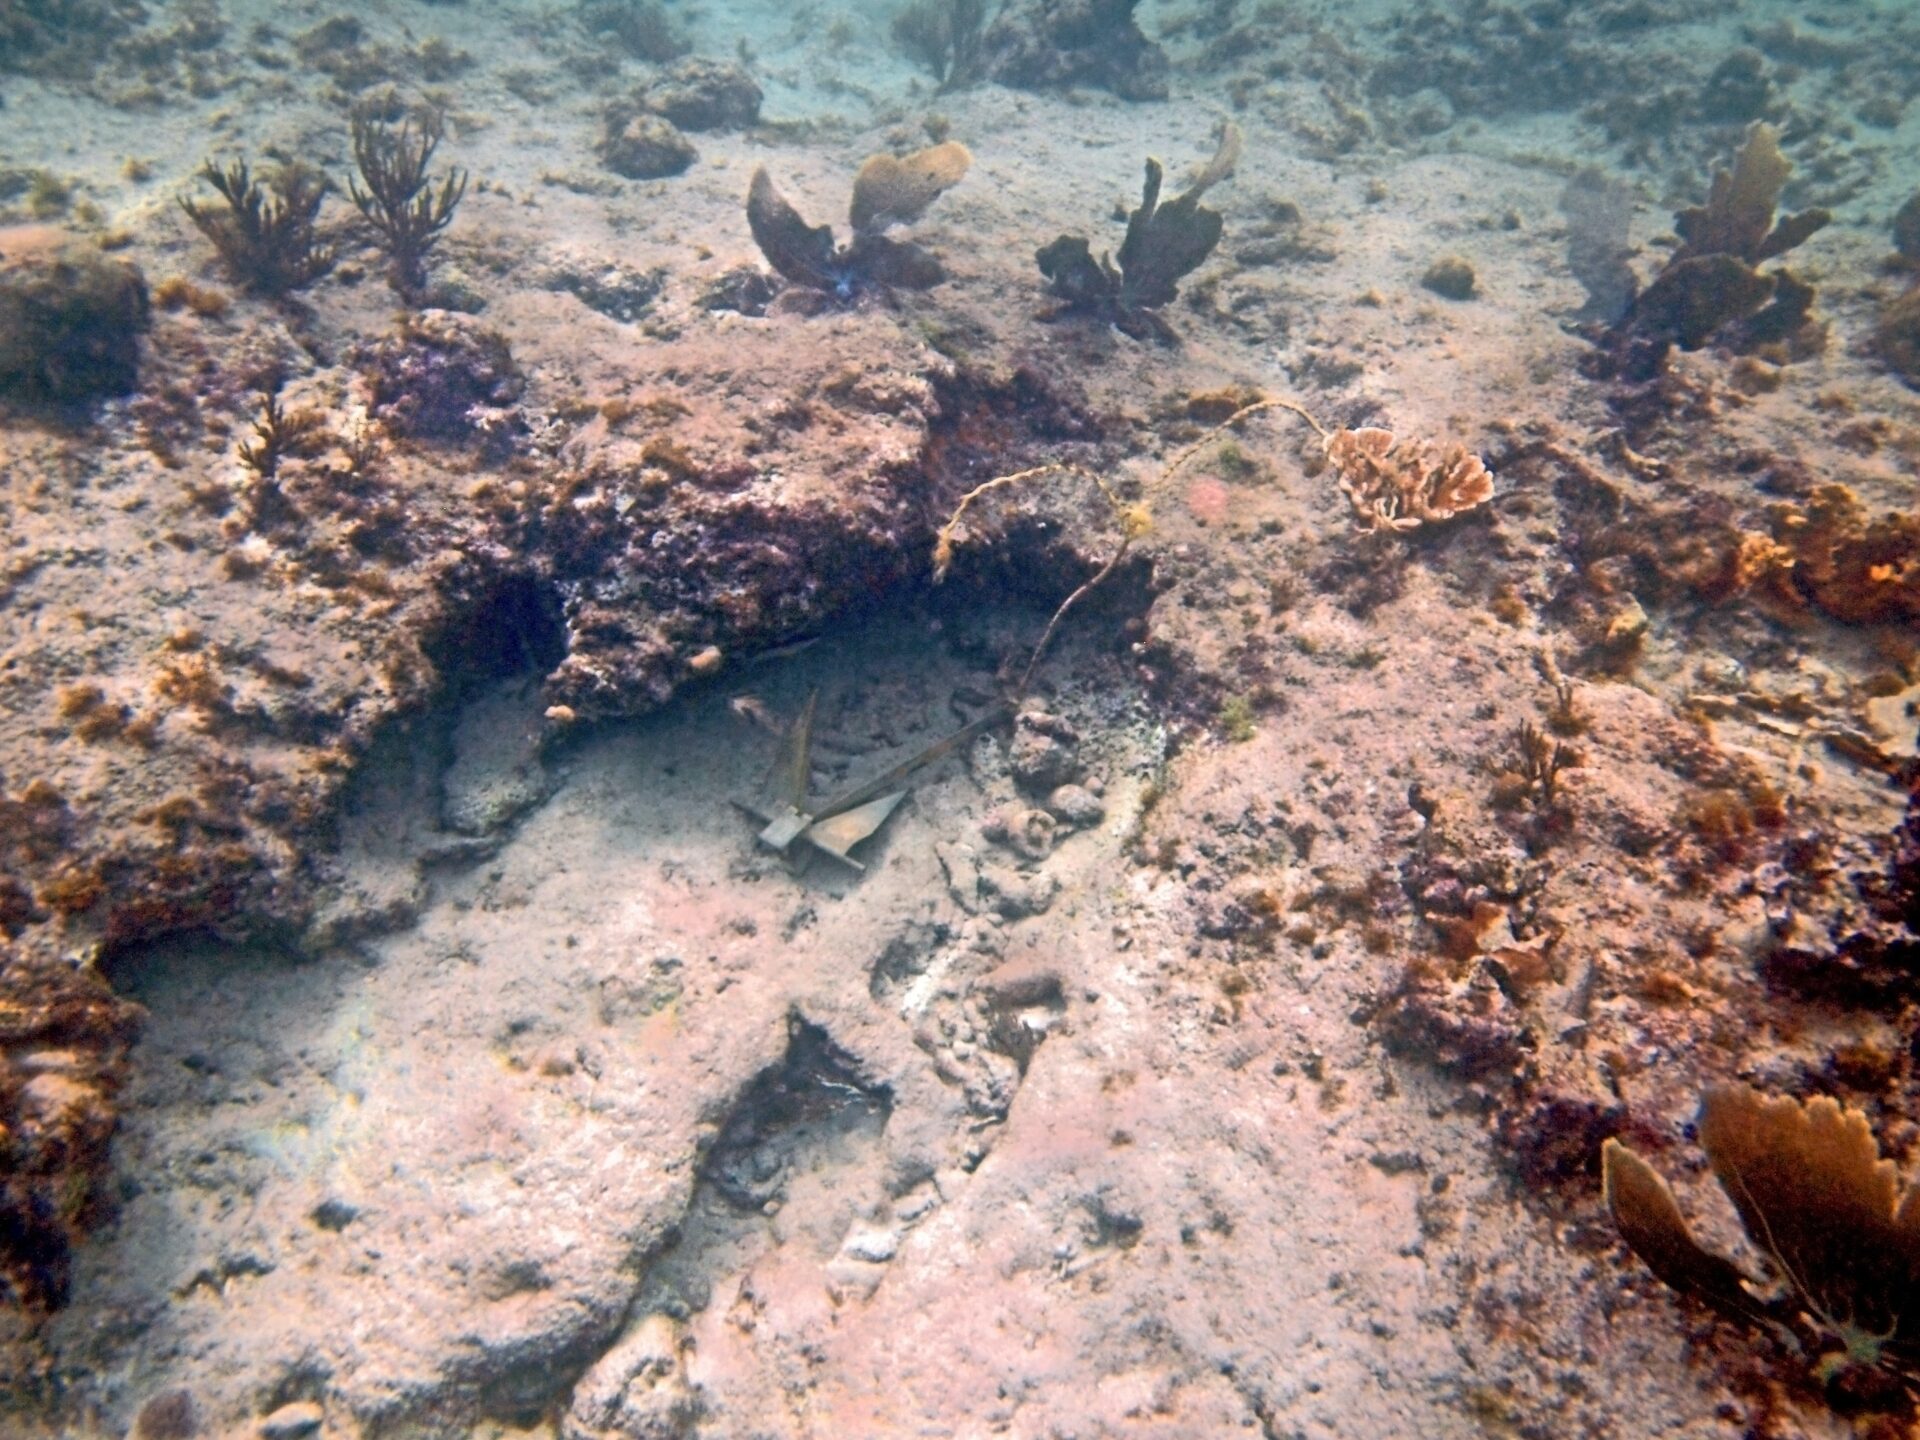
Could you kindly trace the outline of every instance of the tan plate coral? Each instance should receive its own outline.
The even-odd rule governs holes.
[[[1336,431],[1325,438],[1326,453],[1340,474],[1340,483],[1363,530],[1409,530],[1426,523],[1450,519],[1489,500],[1493,492],[1492,477],[1482,460],[1456,442],[1440,448],[1426,442],[1398,442],[1392,432],[1372,427]]]

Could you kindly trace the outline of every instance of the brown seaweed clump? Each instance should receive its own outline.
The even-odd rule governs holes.
[[[1920,1184],[1900,1189],[1893,1163],[1882,1160],[1865,1116],[1822,1096],[1804,1104],[1789,1097],[1769,1099],[1743,1085],[1709,1089],[1698,1118],[1698,1137],[1716,1178],[1736,1209],[1749,1238],[1766,1257],[1780,1286],[1770,1295],[1733,1263],[1697,1245],[1668,1185],[1640,1155],[1614,1139],[1603,1145],[1604,1192],[1610,1213],[1628,1245],[1662,1281],[1732,1319],[1780,1334],[1817,1361],[1814,1374],[1828,1384],[1857,1371],[1920,1372]]]
[[[1061,234],[1035,256],[1052,295],[1066,303],[1057,313],[1082,313],[1098,316],[1133,338],[1174,344],[1178,337],[1156,312],[1178,296],[1178,282],[1201,264],[1218,244],[1224,223],[1219,213],[1199,203],[1207,191],[1232,175],[1241,151],[1241,131],[1229,122],[1223,130],[1213,158],[1178,197],[1160,204],[1163,169],[1158,159],[1147,159],[1141,205],[1132,212],[1117,256],[1093,258],[1089,242],[1084,236]]]
[[[1423,441],[1398,442],[1390,431],[1371,428],[1337,430],[1325,438],[1325,452],[1339,473],[1341,490],[1346,494],[1363,532],[1412,530],[1424,524],[1448,520],[1489,500],[1493,494],[1492,478],[1483,461],[1456,442],[1441,448]]]
[[[884,232],[896,224],[909,224],[921,217],[938,197],[964,177],[972,158],[965,145],[950,141],[901,157],[878,155],[868,158],[856,176],[849,213],[853,234],[849,244],[837,246],[830,226],[810,226],[779,192],[764,167],[755,170],[746,204],[749,226],[759,248],[776,271],[789,282],[825,301],[852,302],[867,294],[929,289],[945,280],[945,269],[932,254],[912,242],[890,239]]]
[[[1779,149],[1777,134],[1768,124],[1753,125],[1731,169],[1714,173],[1706,204],[1681,211],[1675,220],[1682,243],[1652,282],[1633,299],[1621,321],[1602,337],[1607,354],[1599,368],[1604,375],[1644,380],[1661,371],[1672,348],[1695,351],[1712,344],[1744,352],[1768,349],[1785,356],[1814,349],[1820,329],[1811,319],[1814,288],[1782,266],[1764,272],[1758,267],[1798,246],[1832,220],[1829,211],[1814,208],[1775,219],[1779,197],[1792,168]]]

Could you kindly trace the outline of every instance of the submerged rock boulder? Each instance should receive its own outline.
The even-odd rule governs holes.
[[[684,173],[698,156],[695,148],[672,122],[659,116],[646,114],[630,118],[619,124],[609,126],[608,132],[598,148],[603,161],[610,170],[628,179],[643,180],[666,178]]]
[[[1160,100],[1168,97],[1168,60],[1163,49],[1144,35],[1132,16],[1139,0],[1015,0],[991,24],[982,41],[983,70],[988,78],[1016,88],[1039,90],[1085,85],[1106,89],[1127,100]]]
[[[431,441],[456,441],[475,437],[503,416],[524,392],[525,379],[514,362],[507,341],[499,332],[453,312],[429,310],[405,317],[394,333],[362,346],[357,356],[371,392],[372,412],[396,435]]]
[[[137,378],[139,337],[149,323],[145,279],[136,265],[107,257],[93,245],[50,226],[25,226],[0,230],[0,391],[59,401],[75,401],[132,390]]]
[[[643,109],[666,119],[682,130],[698,132],[744,129],[758,122],[763,95],[761,87],[737,64],[690,56],[669,66],[644,88],[638,98]]]

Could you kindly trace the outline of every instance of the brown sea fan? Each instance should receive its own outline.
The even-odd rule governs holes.
[[[964,178],[973,157],[964,145],[950,140],[903,157],[879,153],[865,160],[856,176],[850,208],[850,222],[856,232],[875,232],[894,224],[909,224],[917,220],[940,195]]]
[[[1610,1212],[1627,1243],[1665,1283],[1708,1302],[1732,1318],[1779,1327],[1812,1349],[1826,1351],[1816,1373],[1826,1380],[1853,1366],[1887,1366],[1912,1371],[1920,1362],[1920,1185],[1901,1190],[1893,1163],[1881,1159],[1866,1118],[1830,1099],[1768,1098],[1742,1085],[1710,1089],[1703,1100],[1697,1132],[1714,1174],[1785,1288],[1769,1298],[1734,1265],[1695,1243],[1667,1185],[1639,1155],[1612,1138],[1603,1147],[1604,1190]]]

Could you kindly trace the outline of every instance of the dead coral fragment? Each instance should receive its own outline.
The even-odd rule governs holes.
[[[1163,205],[1158,203],[1164,174],[1159,160],[1147,159],[1141,205],[1130,214],[1127,230],[1116,257],[1093,257],[1087,238],[1063,233],[1037,253],[1036,259],[1053,295],[1066,302],[1066,310],[1098,314],[1130,337],[1173,343],[1176,337],[1163,319],[1152,312],[1177,298],[1177,283],[1206,259],[1220,240],[1223,222],[1218,212],[1199,204],[1206,191],[1231,176],[1240,155],[1241,136],[1237,126],[1227,124],[1211,161],[1180,195]]]
[[[295,164],[278,167],[264,184],[254,178],[245,159],[237,159],[224,169],[207,160],[199,173],[225,203],[219,207],[185,196],[179,201],[184,212],[214,246],[233,280],[254,293],[277,298],[309,285],[330,271],[337,257],[337,248],[320,241],[315,220],[332,183],[314,170]]]
[[[1456,442],[1439,449],[1428,442],[1399,443],[1390,431],[1369,427],[1356,430],[1342,429],[1325,436],[1325,452],[1340,474],[1340,486],[1348,497],[1361,530],[1370,533],[1385,529],[1404,531],[1452,518],[1489,500],[1493,492],[1492,477],[1481,460]]]
[[[748,195],[747,214],[753,237],[773,268],[794,285],[845,302],[871,291],[930,288],[946,278],[937,258],[910,242],[889,240],[883,233],[890,225],[917,220],[938,196],[962,178],[971,164],[971,154],[958,142],[948,142],[902,158],[878,155],[866,161],[856,179],[849,215],[855,234],[849,244],[837,247],[830,226],[810,226],[779,192],[763,166],[755,172]]]
[[[1742,1085],[1709,1089],[1702,1105],[1697,1132],[1712,1168],[1754,1244],[1766,1254],[1785,1291],[1767,1298],[1735,1266],[1695,1244],[1666,1184],[1638,1155],[1614,1139],[1603,1146],[1605,1193],[1610,1212],[1630,1246],[1663,1281],[1738,1320],[1778,1327],[1821,1358],[1815,1372],[1826,1381],[1853,1367],[1910,1368],[1920,1363],[1920,1185],[1900,1191],[1893,1163],[1882,1160],[1865,1117],[1823,1096],[1803,1104],[1789,1097],[1769,1099]]]

